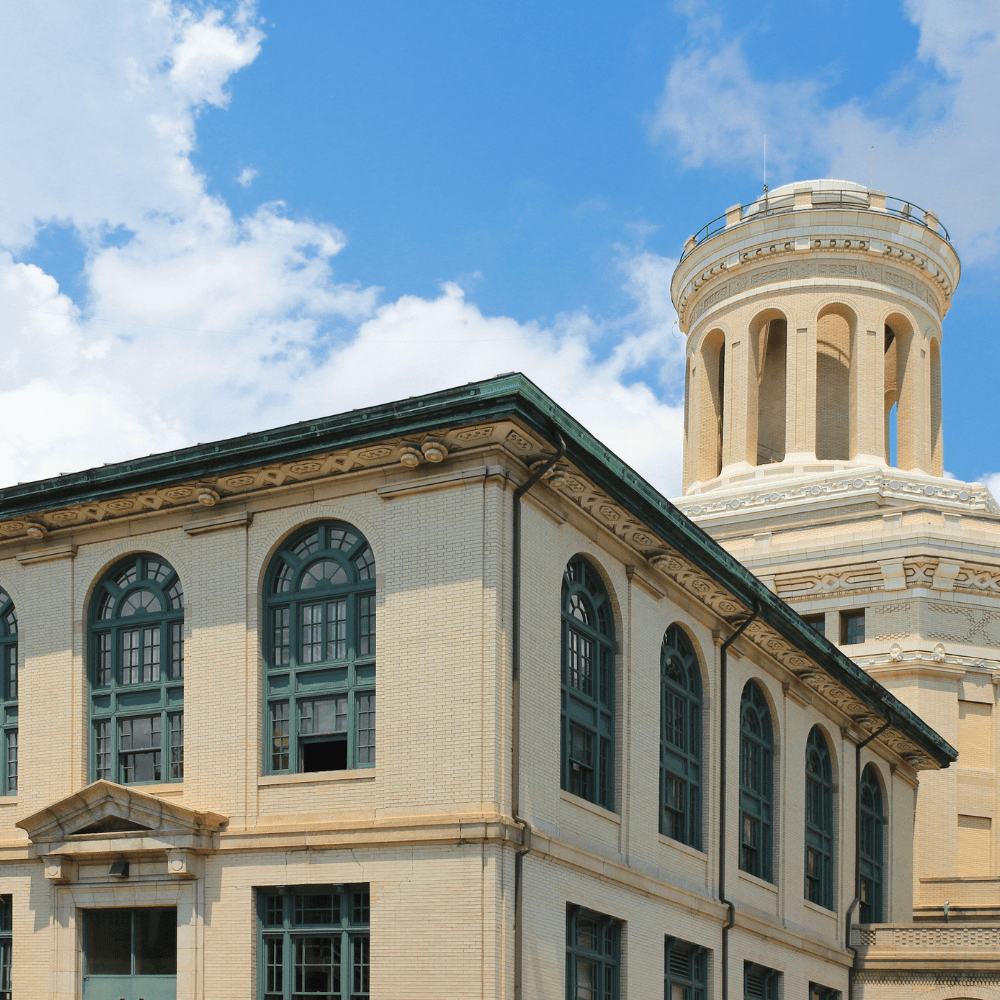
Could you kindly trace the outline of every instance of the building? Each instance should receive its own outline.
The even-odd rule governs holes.
[[[904,924],[856,931],[863,956],[863,996],[1000,997],[1000,854],[998,850],[996,684],[1000,682],[1000,509],[984,486],[943,477],[941,381],[942,324],[960,277],[959,259],[935,214],[848,181],[820,180],[780,187],[747,206],[736,206],[688,242],[671,289],[688,345],[684,498],[676,502],[771,589],[959,749],[958,766],[922,776],[915,830],[914,926],[897,914],[884,920]]]
[[[849,994],[854,955],[847,946],[851,920],[910,921],[913,901],[912,819],[919,776],[935,776],[956,757],[951,746],[521,375],[510,375],[427,396],[0,490],[0,640],[4,721],[0,815],[0,997],[39,998],[484,998],[832,998]]]

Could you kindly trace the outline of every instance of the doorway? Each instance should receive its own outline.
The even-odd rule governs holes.
[[[129,909],[109,908],[82,910],[84,954],[83,1000],[176,1000],[177,907],[142,907]]]

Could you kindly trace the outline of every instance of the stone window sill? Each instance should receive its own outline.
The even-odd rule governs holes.
[[[662,845],[670,847],[690,856],[699,861],[707,863],[708,857],[706,853],[674,839],[662,834],[658,834],[659,841]]]
[[[738,873],[738,878],[776,895],[778,890],[777,885],[759,878],[741,870]]]
[[[819,904],[817,904],[805,898],[803,901],[806,908],[810,909],[825,917],[832,919],[836,919],[837,914],[833,911]]]
[[[259,776],[257,780],[258,787],[286,785],[309,784],[332,784],[344,782],[367,781],[374,781],[378,772],[374,767],[344,771],[301,773],[282,775],[267,775]]]
[[[594,814],[620,826],[621,820],[619,815],[604,808],[566,791],[561,789],[560,798],[564,801]]]

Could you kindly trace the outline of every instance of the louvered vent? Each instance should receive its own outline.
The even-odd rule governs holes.
[[[687,979],[691,979],[691,961],[692,957],[690,951],[677,951],[671,950],[669,958],[669,972],[672,977]]]

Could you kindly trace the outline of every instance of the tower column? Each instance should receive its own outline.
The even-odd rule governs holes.
[[[929,345],[918,330],[898,337],[897,376],[899,391],[897,410],[897,432],[898,468],[932,474]]]
[[[802,322],[798,317],[791,317],[788,325],[786,361],[786,452],[784,461],[791,464],[816,461],[816,362],[817,348],[815,323]]]
[[[860,316],[855,328],[851,353],[850,384],[850,459],[855,462],[880,465],[884,463],[884,336],[869,316]]]
[[[725,402],[723,428],[723,460],[722,475],[749,470],[757,465],[757,414],[758,408],[757,393],[758,389],[756,363],[752,355],[752,340],[749,331],[745,330],[726,341],[727,362],[725,368]]]

